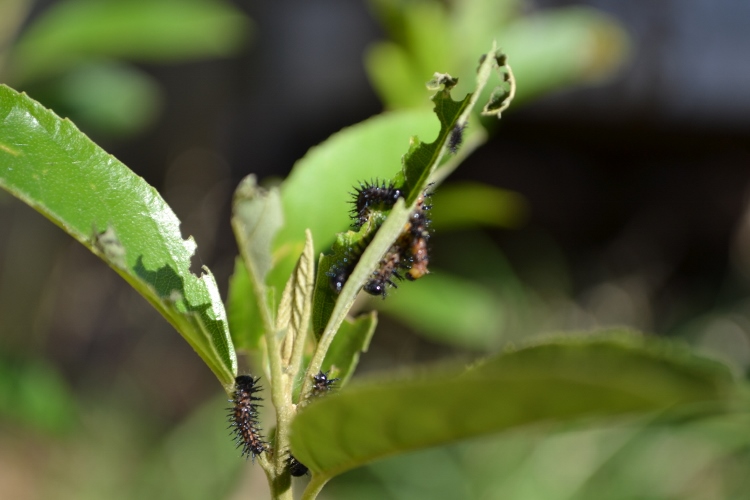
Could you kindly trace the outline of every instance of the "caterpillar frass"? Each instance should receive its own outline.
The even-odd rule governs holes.
[[[456,123],[449,133],[448,142],[448,148],[451,153],[455,155],[460,147],[463,141],[463,134],[467,124],[466,122],[462,123]]]
[[[360,187],[355,189],[355,193],[351,193],[355,200],[351,202],[354,206],[351,211],[351,215],[354,220],[353,227],[357,229],[367,223],[370,217],[373,207],[382,210],[391,209],[402,193],[401,189],[397,188],[392,180],[387,185],[385,181],[381,182],[376,179],[373,181],[360,183]]]
[[[300,462],[290,453],[287,459],[287,465],[291,476],[296,477],[300,477],[308,474],[309,470],[307,466],[306,466]]]
[[[329,391],[332,387],[339,379],[338,378],[328,379],[328,372],[323,373],[322,370],[320,372],[312,377],[314,382],[312,390],[314,395],[320,395]]]
[[[234,438],[238,448],[242,448],[242,456],[254,458],[267,450],[267,444],[261,435],[258,420],[258,406],[255,402],[263,399],[254,395],[262,390],[258,383],[259,378],[254,378],[249,375],[241,375],[235,378],[235,390],[233,394],[233,399],[229,400],[234,404],[229,410],[228,420],[230,424],[229,428],[233,430]]]

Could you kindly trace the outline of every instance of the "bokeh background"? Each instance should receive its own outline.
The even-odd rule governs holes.
[[[365,372],[447,358],[471,358],[542,333],[624,325],[652,334],[679,338],[730,364],[743,377],[750,364],[750,63],[750,4],[736,0],[687,0],[668,2],[465,0],[279,1],[177,0],[1,0],[0,5],[0,81],[31,95],[74,123],[160,191],[198,243],[197,264],[211,267],[225,296],[237,251],[228,221],[233,188],[250,172],[269,184],[283,178],[306,150],[340,129],[390,108],[430,105],[423,85],[436,70],[470,78],[477,57],[495,38],[508,54],[518,80],[519,97],[500,123],[485,123],[491,136],[435,195],[432,276],[378,304],[384,310],[370,352],[363,356],[360,371]],[[0,192],[0,498],[268,498],[261,470],[239,459],[224,428],[224,394],[208,369],[156,311],[95,257],[26,205]],[[628,498],[746,498],[747,442],[724,438],[727,425],[648,429],[622,424],[536,428],[387,460],[336,479],[325,492],[328,498],[507,498],[530,499]],[[488,208],[454,223],[450,215],[465,211],[466,193],[480,193]],[[435,322],[434,299],[454,305]],[[433,287],[428,305],[421,287]]]

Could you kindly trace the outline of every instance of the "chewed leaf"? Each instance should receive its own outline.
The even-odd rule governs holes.
[[[153,187],[91,141],[68,120],[64,120],[28,97],[5,86],[0,86],[0,186],[34,208],[104,260],[155,307],[171,323],[207,364],[225,387],[231,387],[236,371],[236,356],[229,336],[226,314],[213,276],[205,267],[200,277],[190,273],[190,261],[197,245],[191,238],[183,239],[178,218]]]
[[[451,132],[459,121],[465,123],[471,111],[472,98],[473,94],[468,94],[460,101],[453,101],[450,93],[457,81],[448,74],[438,74],[426,85],[430,88],[442,85],[443,89],[438,89],[432,99],[435,105],[434,111],[440,122],[440,130],[436,139],[431,143],[425,143],[413,136],[411,146],[403,159],[404,189],[408,193],[407,202],[412,203],[426,187],[430,175],[437,168],[446,152],[445,146],[449,139]]]
[[[436,139],[430,143],[425,143],[413,136],[408,152],[402,157],[402,169],[392,181],[397,186],[401,187],[405,195],[407,209],[400,214],[401,219],[392,221],[396,214],[390,213],[387,220],[396,228],[389,243],[384,245],[381,252],[373,255],[374,260],[362,266],[368,269],[361,276],[366,276],[374,270],[387,250],[396,239],[413,211],[418,199],[424,192],[445,156],[455,149],[455,137],[451,140],[452,133],[457,129],[463,130],[482,90],[486,86],[493,71],[498,68],[498,61],[504,61],[505,56],[493,48],[479,68],[475,92],[458,101],[452,99],[451,92],[458,80],[447,74],[436,73],[428,88],[438,89],[432,98],[434,105],[434,112],[441,126]],[[345,316],[331,318],[334,305],[341,297],[335,296],[342,291],[331,285],[331,278],[335,279],[336,274],[346,275],[345,282],[355,265],[359,266],[358,258],[370,243],[375,224],[363,227],[358,233],[349,232],[339,236],[333,247],[333,255],[324,257],[321,261],[320,269],[326,276],[319,275],[316,282],[313,326],[317,335],[322,335],[325,330],[334,332]],[[456,163],[446,164],[443,172],[455,167]],[[356,293],[363,281],[351,289]],[[345,301],[354,300],[346,296]]]
[[[516,85],[512,70],[505,55],[497,52],[494,57],[496,65],[494,69],[501,75],[503,83],[495,88],[491,93],[489,101],[482,110],[482,114],[486,116],[496,116],[500,118],[503,111],[507,109],[515,96],[516,90]],[[480,72],[484,71],[487,66],[481,66]]]

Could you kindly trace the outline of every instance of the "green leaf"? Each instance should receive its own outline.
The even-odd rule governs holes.
[[[588,82],[593,83],[603,80],[624,64],[629,53],[629,40],[627,34],[617,21],[597,10],[585,7],[569,7],[544,12],[519,19],[508,26],[497,30],[493,35],[506,53],[513,55],[513,70],[519,85],[518,100],[522,101],[570,85]],[[541,38],[538,33],[545,33]]]
[[[76,402],[72,393],[63,381],[65,379],[52,366],[39,359],[28,361],[9,361],[2,359],[0,363],[0,414],[4,421],[13,421],[27,428],[52,434],[63,434],[70,430],[76,419]]]
[[[235,193],[233,204],[233,214],[232,223],[240,248],[240,252],[251,275],[257,283],[264,283],[268,272],[272,267],[271,245],[276,234],[284,224],[284,218],[280,201],[278,189],[274,188],[267,190],[258,186],[254,175],[249,175],[241,182]]]
[[[433,269],[429,277],[399,288],[394,294],[394,300],[378,301],[377,308],[396,318],[431,340],[471,349],[486,350],[497,347],[502,337],[502,327],[507,320],[508,313],[500,297],[487,288],[474,282],[456,277]]]
[[[235,348],[248,350],[257,348],[264,331],[263,323],[252,282],[242,260],[239,256],[235,261],[234,273],[230,279],[227,304],[227,309],[229,328]]]
[[[347,387],[334,397],[320,399],[302,410],[292,424],[291,444],[294,455],[314,472],[313,480],[318,486],[332,476],[382,457],[548,420],[568,420],[589,417],[608,417],[665,410],[698,403],[720,403],[728,401],[735,390],[731,375],[724,365],[694,355],[687,348],[664,341],[656,341],[623,332],[613,332],[602,336],[586,335],[560,339],[491,358],[462,373],[456,370],[426,370],[411,377],[377,381]]]
[[[75,121],[81,128],[109,136],[122,136],[135,133],[152,123],[160,111],[162,98],[158,84],[151,76],[130,65],[100,61],[76,66],[60,78],[43,85],[34,87],[33,94],[52,108]]]
[[[225,56],[235,52],[251,28],[249,21],[242,13],[227,2],[199,0],[66,0],[54,4],[44,12],[20,38],[12,55],[14,81],[28,81],[57,73],[84,59],[94,57],[126,58],[140,61],[187,60],[200,58]]]
[[[5,86],[0,86],[0,186],[38,211],[104,260],[155,307],[182,335],[227,388],[231,388],[236,370],[236,356],[228,333],[226,316],[213,275],[204,267],[201,277],[190,273],[190,260],[197,246],[193,240],[182,238],[177,217],[155,190],[121,163],[94,144],[69,121],[61,119],[24,94],[20,94]]]
[[[295,271],[290,277],[281,297],[276,318],[275,332],[284,338],[281,353],[283,365],[292,365],[292,371],[296,372],[300,365],[307,342],[307,336],[309,329],[313,295],[313,286],[315,279],[315,261],[311,234],[308,230],[305,247],[299,258]]]
[[[325,373],[335,367],[335,375],[339,380],[336,386],[341,387],[345,386],[355,371],[361,353],[367,352],[373,334],[377,323],[377,314],[375,310],[351,320],[347,318],[342,324],[326,355],[322,369]]]
[[[433,194],[431,216],[433,229],[440,231],[458,228],[473,227],[480,225],[487,226],[510,228],[517,228],[525,222],[529,209],[524,197],[515,192],[483,184],[471,182],[445,184]]]
[[[273,264],[273,257],[271,251],[273,239],[284,223],[284,217],[277,188],[265,189],[257,186],[255,176],[251,175],[243,179],[234,194],[232,224],[244,265],[244,269],[249,274],[250,286],[246,291],[254,291],[256,304],[254,308],[260,315],[261,321],[254,321],[245,325],[250,330],[246,333],[250,336],[244,344],[250,346],[255,344],[266,329],[273,327],[272,321],[276,308],[272,303],[277,291],[272,288],[270,295],[265,283],[267,275]],[[248,296],[240,300],[250,300]]]
[[[442,86],[433,97],[434,111],[440,122],[440,129],[437,139],[431,143],[427,143],[417,140],[413,141],[411,146],[403,160],[404,188],[407,194],[407,203],[413,203],[427,187],[429,177],[438,167],[446,151],[445,145],[449,135],[457,123],[465,123],[468,119],[473,106],[476,102],[476,98],[472,99],[475,94],[467,94],[461,101],[454,101],[451,97],[451,91],[458,80],[452,79],[449,74],[435,74],[434,79],[427,86],[434,88]],[[478,76],[476,91],[480,91],[486,85],[489,75],[488,71]],[[491,64],[484,64],[482,68],[489,68]]]
[[[394,40],[372,45],[365,56],[365,65],[370,79],[381,98],[389,108],[424,106],[424,101],[419,94],[426,68],[460,74],[476,68],[476,55],[494,40],[505,53],[512,55],[514,73],[519,83],[519,103],[570,85],[599,81],[609,76],[626,61],[629,50],[628,35],[617,21],[595,9],[583,7],[569,7],[524,13],[523,3],[516,0],[467,0],[446,5],[438,2],[371,0],[376,12]],[[391,78],[392,69],[396,75]]]

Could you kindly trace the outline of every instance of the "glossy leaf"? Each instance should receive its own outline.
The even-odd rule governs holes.
[[[70,122],[62,119],[24,94],[20,94],[5,86],[0,86],[0,186],[41,213],[105,261],[152,304],[180,333],[197,352],[224,385],[230,388],[236,372],[236,357],[229,336],[225,311],[213,275],[205,267],[200,277],[190,273],[190,260],[197,246],[191,238],[184,240],[180,232],[180,221],[155,190],[121,163],[94,144]]]

